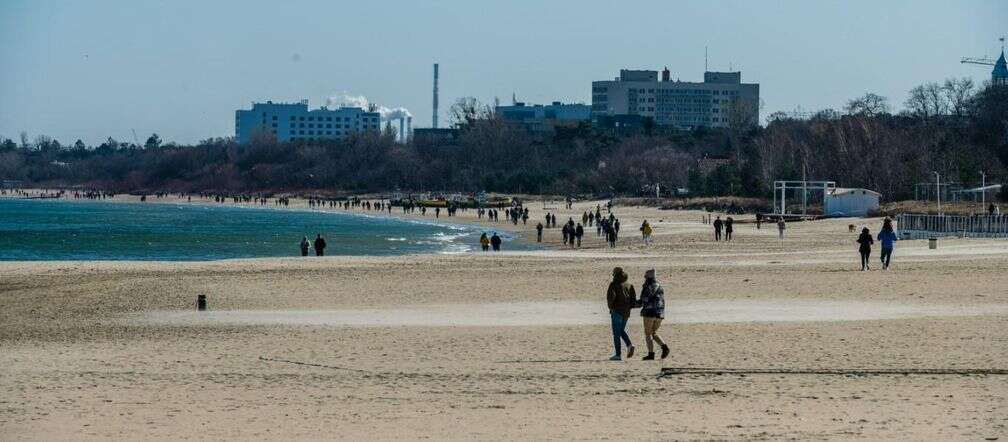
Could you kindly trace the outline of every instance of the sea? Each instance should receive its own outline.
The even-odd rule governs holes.
[[[312,241],[318,233],[327,241],[326,255],[388,256],[414,254],[459,254],[478,250],[478,236],[485,230],[478,227],[431,220],[401,219],[389,216],[304,209],[283,209],[197,203],[117,202],[0,198],[0,260],[138,260],[201,261],[242,258],[300,256],[299,242],[305,235]],[[499,231],[504,241],[503,250],[528,248],[512,236]]]

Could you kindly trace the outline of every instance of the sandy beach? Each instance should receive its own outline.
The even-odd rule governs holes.
[[[773,228],[737,223],[734,242],[716,243],[698,211],[666,211],[645,207],[615,207],[623,227],[619,247],[609,250],[591,229],[581,250],[563,249],[559,229],[548,229],[542,250],[488,254],[256,259],[196,262],[0,262],[0,433],[8,440],[177,439],[506,440],[782,440],[991,440],[1008,438],[1008,376],[1002,374],[1008,367],[1008,241],[947,238],[933,251],[922,241],[900,241],[890,271],[860,272],[850,224],[878,229],[879,219],[841,219],[789,224],[783,242]],[[635,311],[628,330],[638,349],[634,358],[616,363],[606,360],[613,350],[604,293],[613,265],[625,268],[639,288],[644,270],[655,267],[668,299],[668,318],[660,330],[673,351],[665,361],[640,361],[645,350],[641,322]],[[534,241],[534,225],[548,211],[558,214],[558,224],[600,203],[583,201],[568,211],[534,201],[528,226],[482,222],[472,210],[439,221],[475,224],[516,233],[525,241]],[[644,218],[655,226],[655,245],[644,246],[637,229]],[[208,295],[210,312],[193,312],[197,294]]]

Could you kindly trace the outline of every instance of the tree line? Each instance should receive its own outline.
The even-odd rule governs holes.
[[[79,187],[121,192],[152,192],[159,191],[253,193],[433,191],[485,191],[511,193],[569,195],[653,195],[656,185],[664,194],[686,192],[692,196],[720,196],[769,197],[773,180],[807,178],[837,181],[840,186],[867,188],[881,192],[887,201],[912,198],[915,183],[931,182],[936,171],[947,180],[968,185],[979,184],[981,171],[988,175],[988,183],[1003,180],[1008,159],[1008,88],[987,85],[977,88],[969,79],[951,79],[941,83],[927,83],[911,90],[901,112],[893,112],[887,98],[871,93],[850,100],[842,110],[827,109],[807,115],[777,113],[769,115],[765,127],[743,118],[732,118],[728,128],[716,129],[701,127],[686,132],[645,123],[636,134],[619,134],[588,124],[559,128],[549,136],[534,135],[494,114],[491,108],[471,98],[461,99],[451,107],[452,119],[460,134],[452,145],[430,146],[414,142],[401,144],[390,127],[378,134],[362,134],[342,140],[300,140],[281,143],[269,137],[257,137],[248,145],[239,145],[231,138],[207,139],[193,145],[166,143],[155,133],[142,145],[109,139],[95,147],[78,140],[69,146],[44,135],[31,140],[22,132],[19,142],[4,137],[0,145],[0,179],[20,180],[27,185],[50,187]]]

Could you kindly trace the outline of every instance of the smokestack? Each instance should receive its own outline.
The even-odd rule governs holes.
[[[433,106],[432,127],[437,129],[438,125],[438,65],[436,62],[434,65],[433,90]]]
[[[399,121],[399,135],[400,141],[404,143],[406,142],[405,129],[405,118],[404,116],[400,116]]]
[[[405,136],[405,140],[408,144],[410,137],[411,139],[411,134],[412,116],[407,116],[406,131],[404,135]]]

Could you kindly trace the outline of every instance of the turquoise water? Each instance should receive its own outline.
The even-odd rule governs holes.
[[[423,253],[461,253],[477,249],[480,229],[473,227],[372,216],[304,210],[283,210],[199,204],[125,203],[0,199],[0,260],[212,260],[234,258],[300,256],[299,242],[306,234],[311,241],[320,232],[327,241],[326,255],[393,255]],[[519,245],[505,236],[505,251]]]

